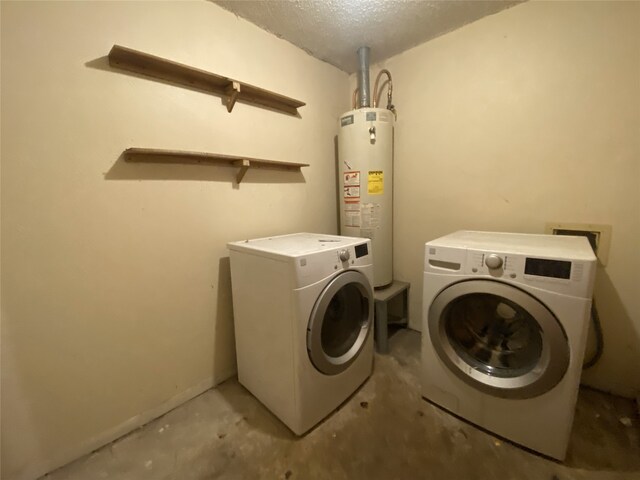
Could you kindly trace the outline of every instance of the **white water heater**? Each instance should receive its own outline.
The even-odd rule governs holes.
[[[340,117],[338,141],[339,169],[339,181],[340,231],[341,235],[370,238],[374,265],[374,287],[381,287],[391,284],[393,280],[392,262],[393,234],[393,136],[395,117],[393,111],[388,109],[363,107],[347,112]]]

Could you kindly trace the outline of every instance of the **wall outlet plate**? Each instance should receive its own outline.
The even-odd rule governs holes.
[[[555,235],[567,235],[584,236],[589,240],[591,245],[602,267],[607,265],[611,238],[612,227],[609,225],[572,223],[559,223],[547,222],[545,226],[545,233]]]

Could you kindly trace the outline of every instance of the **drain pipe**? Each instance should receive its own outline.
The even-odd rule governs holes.
[[[359,101],[358,108],[365,108],[370,106],[370,93],[369,70],[369,54],[370,50],[368,46],[364,46],[359,48],[357,52],[359,61],[358,78]]]

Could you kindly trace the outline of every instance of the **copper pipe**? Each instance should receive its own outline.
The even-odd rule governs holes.
[[[385,79],[385,80],[380,87],[380,92],[374,98],[374,105],[376,106],[379,104],[382,91],[383,91],[385,86],[390,83],[388,79]]]
[[[373,92],[374,92],[373,101],[373,107],[376,108],[378,104],[380,99],[381,91],[388,82],[388,91],[387,95],[388,99],[388,109],[392,102],[392,89],[393,91],[392,78],[390,72],[386,69],[382,69],[377,76],[376,79]],[[388,78],[380,87],[380,93],[378,90],[379,81],[382,74],[386,74]]]
[[[356,109],[357,95],[359,91],[359,88],[356,87],[352,95],[352,109],[354,110]]]

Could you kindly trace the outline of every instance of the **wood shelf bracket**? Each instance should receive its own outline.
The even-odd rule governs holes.
[[[241,91],[241,87],[240,83],[236,81],[232,81],[232,83],[226,88],[227,100],[227,111],[231,113],[236,102]]]
[[[240,184],[250,166],[251,166],[251,162],[249,160],[243,159],[235,162],[234,161],[235,166],[239,167],[239,170],[237,174],[236,179],[237,184]]]

